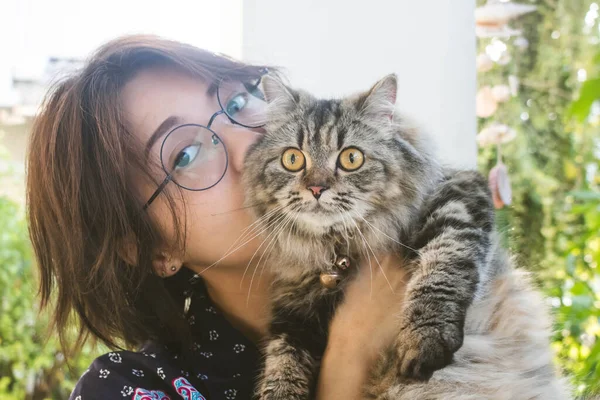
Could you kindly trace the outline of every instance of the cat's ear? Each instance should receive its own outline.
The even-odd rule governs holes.
[[[392,119],[395,108],[397,93],[397,78],[396,74],[391,74],[386,76],[375,84],[369,91],[358,99],[358,108],[363,115],[378,118],[383,118]]]
[[[282,111],[288,110],[296,106],[298,101],[298,94],[288,87],[277,77],[266,75],[261,79],[261,84],[265,99],[269,105],[269,108]]]

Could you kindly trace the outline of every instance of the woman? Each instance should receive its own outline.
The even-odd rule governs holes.
[[[259,358],[257,345],[265,334],[269,318],[267,295],[269,273],[257,274],[253,285],[249,285],[256,266],[251,257],[261,250],[259,232],[244,204],[241,176],[245,151],[261,132],[264,104],[257,86],[265,67],[248,65],[189,46],[153,37],[133,36],[112,41],[97,51],[83,70],[58,84],[50,94],[34,126],[29,155],[28,195],[31,236],[40,269],[42,304],[47,306],[52,299],[55,325],[65,345],[69,339],[65,331],[72,315],[82,326],[75,347],[91,335],[110,346],[139,351],[116,351],[97,358],[80,380],[71,397],[75,399],[139,398],[162,399],[250,399]],[[365,267],[350,288],[330,327],[330,335],[319,376],[317,395],[319,399],[363,398],[361,391],[380,351],[394,337],[395,313],[399,311],[405,278],[398,260],[382,255],[382,269],[371,276]],[[490,338],[495,328],[519,337],[527,349],[522,356],[549,357],[546,326],[539,312],[518,302],[536,300],[526,285],[518,284],[518,276],[509,271],[498,279],[490,312],[477,320]],[[457,353],[457,365],[446,370],[465,383],[465,371],[475,372],[478,363],[488,368],[478,381],[496,376],[505,380],[511,377],[494,372],[495,361],[472,355],[486,352],[486,340],[473,341],[466,337],[464,353]],[[514,319],[508,323],[510,311],[519,311]],[[533,375],[548,378],[546,369]],[[384,271],[395,290],[389,290]]]
[[[66,346],[65,328],[73,313],[81,327],[78,345],[90,335],[113,347],[141,349],[137,352],[113,352],[98,358],[82,377],[71,397],[76,399],[141,398],[146,394],[152,398],[179,398],[178,393],[200,393],[187,398],[249,399],[258,360],[257,343],[266,332],[268,273],[250,289],[242,274],[261,242],[255,238],[209,269],[253,221],[244,208],[240,175],[246,149],[260,133],[262,100],[254,95],[246,105],[248,87],[263,75],[264,67],[250,66],[186,45],[153,37],[133,36],[112,41],[97,51],[82,71],[59,83],[49,95],[33,130],[29,156],[28,193],[31,236],[40,269],[42,304],[55,299],[55,324]],[[329,351],[323,365],[320,396],[334,399],[348,391],[359,397],[360,382],[366,378],[366,357],[373,357],[387,333],[381,327],[385,315],[393,315],[388,305],[395,303],[389,290],[371,301],[362,294],[370,291],[367,277],[356,284],[347,306],[354,311],[342,313],[334,325],[329,348],[344,347],[344,351]],[[188,134],[209,131],[184,125],[189,124],[210,125],[217,146],[223,149],[227,157],[201,161],[203,166],[166,181],[167,171],[183,170],[199,150],[186,142]],[[403,274],[387,272],[397,283],[399,293]],[[376,274],[374,284],[386,287],[385,279]],[[202,272],[202,279],[189,282],[195,273]],[[358,330],[364,322],[373,328]]]

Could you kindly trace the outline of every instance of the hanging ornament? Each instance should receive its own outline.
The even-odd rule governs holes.
[[[492,90],[490,86],[485,86],[478,91],[476,98],[476,114],[478,117],[485,118],[492,116],[496,111],[498,107],[498,104],[493,95]]]
[[[482,26],[476,25],[476,29],[475,33],[478,38],[508,38],[521,35],[523,31],[519,30],[513,29],[507,25],[499,26]]]
[[[487,72],[492,69],[494,64],[491,58],[485,53],[482,53],[477,56],[476,61],[476,68],[478,72]]]
[[[489,1],[483,6],[475,8],[475,16],[476,24],[480,26],[500,26],[505,25],[510,21],[528,13],[535,11],[537,7],[533,5],[529,5],[507,2]]]
[[[501,103],[505,102],[509,100],[511,96],[511,91],[508,85],[495,85],[492,89],[492,95],[497,102]]]
[[[500,209],[506,206],[511,205],[512,201],[512,192],[507,168],[505,164],[504,165],[501,160],[490,170],[489,177],[489,186],[492,193],[493,202],[496,209]],[[500,145],[498,145],[498,151],[500,151]]]
[[[533,5],[528,5],[509,2],[505,2],[496,0],[490,0],[483,6],[476,8],[475,12],[476,28],[476,35],[481,38],[486,37],[508,37],[521,35],[522,31],[513,29],[508,26],[508,22],[525,14],[535,11],[537,7]]]
[[[496,209],[500,209],[512,203],[512,193],[507,166],[502,162],[502,144],[514,139],[516,133],[505,125],[497,124],[492,124],[491,127],[495,127],[497,132],[508,132],[508,134],[503,134],[498,137],[495,143],[497,148],[497,164],[491,169],[488,177],[488,181],[492,196],[494,206]]]
[[[477,136],[477,141],[481,147],[485,147],[491,145],[497,145],[509,142],[515,139],[516,135],[516,131],[508,126],[504,124],[493,122],[481,131]]]

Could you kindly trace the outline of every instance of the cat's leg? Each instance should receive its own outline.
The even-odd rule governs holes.
[[[451,362],[453,354],[462,346],[466,312],[474,297],[481,274],[486,267],[494,223],[494,212],[487,182],[479,173],[472,171],[460,171],[446,178],[428,200],[414,244],[419,253],[411,265],[413,275],[408,285],[400,332],[396,344],[398,355],[396,368],[399,375],[406,378],[429,379],[435,370],[442,368]]]
[[[341,290],[328,290],[321,287],[317,273],[313,273],[292,281],[276,281],[273,285],[274,289],[269,340],[265,343],[263,365],[256,388],[256,397],[261,400],[307,400],[313,397],[320,360],[325,349],[328,333],[327,331],[333,310],[341,298],[342,294]]]
[[[264,400],[281,400],[285,399],[300,400],[309,400],[315,384],[315,377],[318,365],[314,356],[307,350],[291,342],[289,335],[281,334],[270,337],[265,348],[263,366],[256,390],[257,399]]]

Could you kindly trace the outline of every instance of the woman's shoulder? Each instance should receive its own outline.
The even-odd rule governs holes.
[[[177,357],[170,354],[165,351],[154,351],[148,349],[140,352],[125,351],[111,352],[98,357],[82,375],[71,395],[69,400],[90,400],[116,398],[169,400],[182,398],[197,400],[206,399],[201,393],[206,393],[204,386],[199,378],[193,376],[178,367]]]

